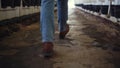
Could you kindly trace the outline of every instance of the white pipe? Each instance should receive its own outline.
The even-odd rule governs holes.
[[[110,13],[112,2],[112,0],[109,0],[109,4],[108,11],[107,17],[110,17]]]

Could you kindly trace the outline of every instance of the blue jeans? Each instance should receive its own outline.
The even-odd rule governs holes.
[[[41,24],[41,28],[42,38],[42,42],[53,42],[54,38],[54,30],[55,32],[54,23],[54,0],[42,0],[41,3],[41,7],[42,5],[41,10],[41,18],[40,16],[41,20],[40,18]],[[59,30],[60,32],[65,31],[66,26],[65,28],[68,18],[68,0],[57,0],[58,14],[58,20]]]

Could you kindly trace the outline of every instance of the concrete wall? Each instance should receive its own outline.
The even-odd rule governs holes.
[[[74,0],[75,2],[75,4],[88,4],[101,5],[109,5],[109,0]],[[120,0],[113,0],[113,4],[116,5],[120,5]]]
[[[75,4],[82,4],[83,2],[83,0],[74,0]]]
[[[113,3],[115,5],[120,5],[120,0],[114,0]]]
[[[3,20],[12,18],[21,16],[35,13],[40,12],[40,6],[34,6],[26,7],[28,6],[24,7],[22,6],[13,8],[9,7],[5,8],[1,8],[1,0],[0,1],[0,21]]]
[[[9,19],[15,17],[17,17],[30,14],[36,13],[40,11],[39,7],[40,9],[40,7],[35,6],[37,7],[32,6],[30,7],[21,7],[11,8],[9,7],[4,9],[0,8],[0,20]]]

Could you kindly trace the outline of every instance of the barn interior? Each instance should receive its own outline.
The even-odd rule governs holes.
[[[58,29],[57,12],[57,0],[55,0],[54,19],[55,17],[55,36],[54,45],[55,54],[52,58],[48,59],[44,59],[42,55],[42,46],[40,27],[41,27],[40,22],[41,1],[42,0],[0,0],[0,68],[120,68],[120,16],[120,0],[68,0],[68,20],[67,22],[70,26],[70,30],[65,39],[61,41],[58,37],[59,33]]]

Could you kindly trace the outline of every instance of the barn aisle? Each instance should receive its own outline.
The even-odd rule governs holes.
[[[120,57],[119,53],[120,53],[118,49],[118,52],[115,52],[117,49],[116,50],[111,47],[114,47],[114,44],[111,45],[111,39],[112,40],[114,40],[112,43],[116,43],[114,42],[115,41],[117,41],[118,44],[120,42],[118,41],[112,38],[113,35],[110,34],[113,33],[119,32],[114,28],[110,28],[110,26],[110,25],[105,25],[103,22],[105,21],[105,20],[97,18],[97,17],[81,11],[82,10],[76,9],[78,8],[74,8],[69,11],[69,18],[68,23],[70,24],[70,28],[71,28],[69,33],[68,34],[66,39],[64,40],[60,40],[56,37],[55,42],[55,47],[56,55],[54,59],[53,57],[54,62],[57,62],[54,64],[54,68],[118,68],[120,67],[119,64],[120,62],[117,60],[120,60],[119,55]],[[105,32],[108,32],[110,37],[108,38],[106,34],[108,34]],[[58,32],[56,32],[56,36],[57,36],[58,36]],[[114,26],[115,25],[111,25],[112,26]],[[103,34],[104,32],[104,36]]]
[[[52,58],[48,59],[44,59],[41,55],[42,45],[41,47],[41,42],[40,26],[39,22],[32,24],[28,26],[22,26],[21,24],[21,30],[12,34],[11,36],[7,37],[0,42],[0,68],[120,68],[120,64],[119,66],[120,60],[119,37],[120,32],[117,26],[113,24],[106,24],[103,22],[109,22],[103,19],[84,12],[77,8],[71,8],[71,10],[69,10],[69,16],[68,23],[70,26],[70,30],[67,36],[68,37],[63,40],[59,40],[58,37],[59,31],[58,33],[57,24],[57,18],[55,14],[55,29],[56,27],[55,36],[55,40],[54,45],[55,54]]]

